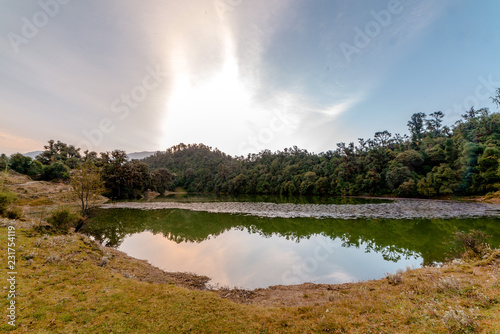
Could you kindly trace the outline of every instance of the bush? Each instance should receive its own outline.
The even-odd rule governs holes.
[[[29,168],[31,164],[32,160],[30,157],[23,156],[22,154],[18,153],[11,155],[10,159],[9,160],[9,167],[13,170],[19,173],[23,174],[27,174]]]
[[[17,199],[15,194],[12,193],[7,191],[0,191],[0,216],[5,216],[10,205]]]
[[[0,172],[2,171],[6,171],[8,166],[9,160],[9,159],[5,154],[1,154],[3,155],[0,155]]]
[[[70,212],[70,210],[66,208],[61,208],[53,212],[50,218],[47,219],[47,221],[55,230],[60,232],[67,233],[70,228],[75,227],[79,220],[78,216]]]
[[[474,310],[465,310],[460,308],[455,310],[450,308],[445,314],[442,320],[447,329],[449,333],[474,333],[478,331],[478,325],[476,321],[478,318],[478,316]]]
[[[43,180],[48,181],[59,179],[69,179],[70,175],[70,171],[69,167],[64,164],[59,162],[56,162],[51,165],[43,167],[42,178]]]
[[[389,284],[397,285],[403,282],[403,275],[404,271],[403,270],[399,270],[394,274],[388,274],[387,277]]]
[[[417,195],[416,184],[416,182],[412,179],[409,180],[404,182],[395,190],[395,194],[398,196],[405,197],[412,197]]]
[[[454,234],[454,239],[453,246],[454,256],[463,258],[472,257],[481,257],[488,252],[491,248],[488,242],[489,236],[482,231],[472,230],[469,232],[456,231]]]
[[[6,217],[10,219],[21,219],[22,217],[22,211],[20,208],[16,207],[9,209],[6,213]]]
[[[36,160],[34,160],[28,169],[27,174],[33,179],[40,179],[42,175],[43,171],[43,167],[42,163]]]

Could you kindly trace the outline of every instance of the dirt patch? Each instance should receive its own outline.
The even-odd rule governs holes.
[[[206,290],[206,284],[210,279],[209,277],[188,273],[175,273],[167,272],[153,266],[146,261],[137,259],[129,256],[122,252],[111,248],[101,247],[104,249],[109,262],[106,266],[115,272],[120,274],[127,278],[130,278],[145,282],[164,284],[172,284],[191,289],[202,290]]]
[[[17,195],[17,200],[16,205],[23,207],[30,207],[73,203],[73,200],[71,196],[71,187],[69,184],[58,182],[34,181],[30,178],[28,176],[10,172],[5,180],[5,184],[6,188]]]
[[[25,219],[38,221],[40,223],[47,219],[53,210],[60,206],[74,207],[76,211],[80,209],[71,191],[72,189],[69,183],[65,182],[34,181],[28,176],[9,171],[7,175],[3,180],[5,187],[10,191],[16,194],[17,198],[15,205],[21,208]],[[96,206],[109,200],[102,196],[95,202]]]
[[[488,194],[483,196],[478,196],[465,198],[471,201],[488,203],[495,204],[500,204],[500,191],[496,191],[498,192]]]
[[[354,286],[354,283],[336,284],[334,285],[324,284],[302,283],[304,284],[286,286],[282,285],[274,286],[252,290],[230,289],[232,290],[215,290],[222,298],[226,298],[235,302],[253,305],[269,307],[309,306],[312,306],[326,303],[332,300],[332,292],[337,291],[342,291],[346,292]]]

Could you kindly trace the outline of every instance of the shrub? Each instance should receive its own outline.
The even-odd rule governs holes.
[[[67,233],[69,229],[75,226],[79,220],[78,216],[70,212],[70,210],[66,208],[61,208],[53,212],[51,216],[46,220],[55,230],[60,232]]]
[[[21,209],[17,207],[14,207],[6,211],[6,217],[10,219],[21,219],[22,215],[22,211]]]
[[[10,205],[17,199],[15,194],[12,193],[8,191],[0,191],[0,216],[5,216]]]
[[[0,157],[0,172],[2,171],[6,171],[9,163],[9,159],[5,154],[1,154]]]
[[[69,167],[64,164],[59,162],[56,162],[51,165],[43,167],[42,178],[44,180],[49,181],[57,179],[68,179],[70,176],[70,171]]]
[[[388,274],[387,277],[389,284],[397,285],[403,282],[403,275],[404,271],[402,270],[396,270],[398,271],[394,274]]]
[[[43,167],[42,163],[36,160],[33,160],[31,164],[27,171],[27,173],[31,178],[36,179],[40,179],[42,175],[43,171]]]
[[[472,309],[467,311],[460,308],[456,310],[450,308],[445,314],[442,320],[446,327],[449,333],[474,333],[478,331],[478,325],[476,321],[478,317]]]
[[[30,157],[23,156],[22,154],[18,153],[11,155],[10,159],[9,160],[9,167],[13,170],[19,173],[23,174],[27,174],[29,168],[31,164],[32,160]]]
[[[472,257],[481,257],[488,252],[491,248],[488,242],[489,236],[482,231],[472,230],[469,232],[456,231],[454,234],[454,240],[452,249],[455,253],[454,256],[463,258]]]

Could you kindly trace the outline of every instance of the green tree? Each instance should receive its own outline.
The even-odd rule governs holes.
[[[477,117],[478,113],[474,108],[472,105],[470,108],[465,114],[461,115],[462,117],[465,121],[469,121],[475,119]]]
[[[329,190],[330,182],[327,177],[323,176],[321,177],[319,177],[315,183],[314,187],[315,191],[313,191],[317,194],[323,195],[328,194]]]
[[[426,120],[426,126],[428,131],[432,134],[437,137],[441,134],[442,120],[445,114],[441,111],[437,111],[430,114],[430,119]]]
[[[392,134],[390,133],[386,130],[385,130],[381,132],[376,132],[374,137],[374,141],[376,144],[376,146],[383,147],[385,147],[392,143],[391,142],[393,141],[391,140]]]
[[[482,186],[482,191],[487,191],[498,190],[500,180],[500,176],[498,174],[500,154],[500,149],[496,147],[487,147],[484,151],[482,155],[478,158],[477,165],[477,169],[479,172],[479,182]]]
[[[453,194],[455,190],[458,185],[456,173],[451,169],[449,165],[445,164],[441,164],[440,166],[436,166],[423,178],[418,182],[417,186],[419,193],[425,196],[430,197],[440,195],[448,195]]]
[[[388,186],[391,191],[394,191],[399,188],[401,184],[411,179],[412,173],[409,167],[403,165],[394,161],[389,168],[386,173],[386,181]]]
[[[147,189],[151,188],[151,173],[148,166],[144,163],[136,160],[120,163],[124,160],[118,155],[113,158],[103,165],[103,178],[107,191],[105,195],[114,198],[140,198]]]
[[[165,193],[165,191],[170,190],[173,184],[173,176],[171,172],[164,168],[160,168],[152,172],[151,179],[151,184],[153,189],[161,194]]]
[[[9,165],[9,159],[7,155],[3,154],[1,154],[0,157],[0,172],[6,171]]]
[[[64,164],[60,162],[56,162],[51,165],[44,166],[42,174],[42,179],[46,181],[48,181],[60,179],[64,180],[69,179],[70,175],[70,171],[69,167]]]
[[[499,106],[500,108],[500,88],[497,88],[496,91],[496,96],[492,97],[491,98],[492,102],[496,104],[498,108]]]
[[[49,140],[47,145],[44,146],[44,151],[39,155],[35,158],[40,162],[45,165],[49,165],[57,162],[61,162],[66,165],[70,166],[72,168],[76,168],[81,158],[80,149],[75,147],[71,145],[66,144],[60,141]]]
[[[9,167],[13,170],[19,173],[23,174],[27,174],[32,161],[32,159],[23,155],[19,153],[12,154],[9,160]]]
[[[70,180],[70,186],[71,184],[73,194],[81,209],[81,216],[86,217],[89,209],[91,208],[92,201],[98,198],[104,191],[104,183],[101,178],[100,171],[95,165],[90,162],[87,162],[82,164],[79,168],[73,171]]]
[[[419,113],[414,113],[411,117],[410,121],[408,121],[407,125],[410,131],[411,135],[411,140],[414,147],[418,147],[423,137],[424,133],[424,120],[426,116],[426,114],[421,112]]]
[[[43,169],[44,167],[42,163],[37,160],[33,160],[31,164],[28,169],[27,174],[33,179],[39,179],[42,177]]]

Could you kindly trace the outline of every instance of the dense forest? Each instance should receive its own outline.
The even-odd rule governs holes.
[[[472,108],[451,128],[442,125],[443,112],[434,112],[427,117],[424,113],[414,113],[408,123],[410,136],[393,135],[387,131],[377,132],[372,140],[359,139],[359,143],[338,143],[336,149],[322,153],[316,154],[294,147],[275,152],[264,150],[257,154],[234,158],[204,145],[178,145],[141,160],[153,170],[164,167],[174,175],[173,187],[179,187],[192,192],[208,192],[238,194],[327,195],[386,195],[431,197],[435,196],[481,194],[497,190],[500,186],[499,160],[500,156],[500,113],[490,113],[488,109],[476,110]]]
[[[393,195],[407,197],[431,197],[451,195],[470,195],[483,194],[500,189],[500,113],[492,113],[486,108],[477,110],[472,107],[451,127],[443,125],[444,114],[440,111],[429,114],[415,113],[408,122],[409,135],[393,135],[387,131],[376,132],[372,139],[359,139],[357,143],[338,143],[336,149],[317,154],[294,147],[275,152],[266,150],[243,157],[234,157],[202,144],[180,144],[141,160],[128,160],[125,151],[118,151],[99,153],[86,151],[81,153],[79,148],[52,139],[45,147],[45,151],[33,159],[18,153],[10,156],[0,155],[0,166],[2,170],[9,168],[37,179],[47,180],[68,179],[72,169],[87,161],[99,167],[107,190],[106,195],[112,198],[139,198],[147,189],[161,193],[180,188],[190,192],[206,192],[232,194],[329,195]],[[493,101],[500,106],[500,89]]]

